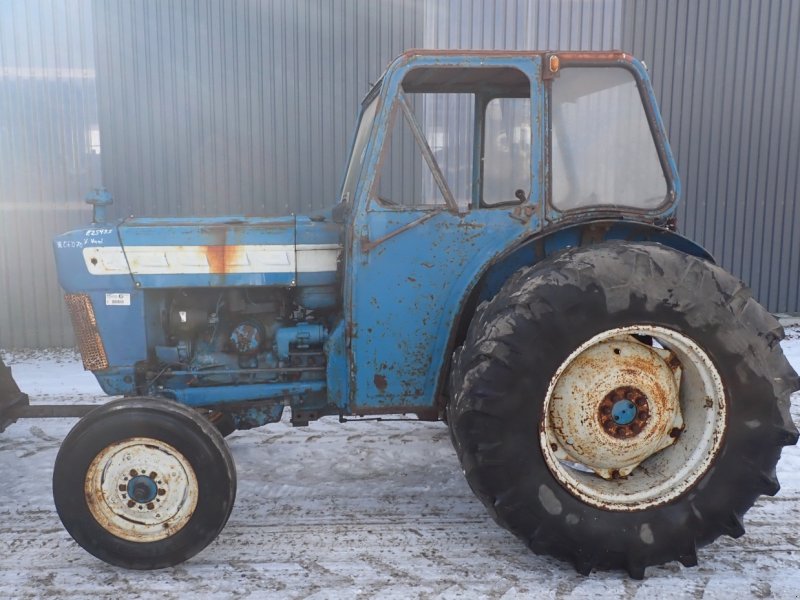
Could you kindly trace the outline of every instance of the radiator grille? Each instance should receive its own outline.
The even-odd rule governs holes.
[[[107,369],[109,365],[105,350],[98,330],[92,303],[88,295],[84,294],[66,294],[65,299],[72,323],[75,336],[85,369],[91,371]]]

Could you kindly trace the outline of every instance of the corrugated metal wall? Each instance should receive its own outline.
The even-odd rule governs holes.
[[[537,1],[517,0],[425,0],[424,46],[431,48],[523,49],[598,50],[622,47],[622,0],[541,0]]]
[[[800,311],[800,90],[800,3],[795,0],[684,0],[667,2],[629,0],[624,9],[623,45],[648,63],[684,186],[684,202],[680,214],[680,231],[706,246],[724,267],[750,283],[758,300],[773,311]]]
[[[390,60],[406,48],[416,46],[423,22],[420,3],[343,0],[332,2],[286,0],[239,2],[166,2],[117,0],[95,2],[100,123],[104,141],[104,183],[115,194],[116,214],[159,215],[283,214],[306,211],[335,204],[359,102]]]
[[[72,334],[56,277],[51,245],[52,236],[86,221],[87,210],[81,198],[100,182],[100,168],[98,151],[92,16],[89,0],[53,0],[47,1],[5,0],[0,3],[0,348],[71,344]]]
[[[799,41],[800,5],[797,1],[653,0],[494,1],[420,0],[404,2],[281,0],[160,2],[156,0],[4,0],[0,10],[0,347],[46,346],[71,343],[49,246],[52,235],[87,221],[89,213],[81,198],[100,181],[99,162],[102,157],[103,183],[115,194],[114,214],[205,215],[232,213],[282,214],[326,206],[334,202],[359,100],[390,59],[407,47],[473,48],[626,49],[648,63],[685,185],[681,230],[711,248],[725,267],[752,283],[757,297],[774,311],[800,311],[800,216],[797,179],[800,163]]]

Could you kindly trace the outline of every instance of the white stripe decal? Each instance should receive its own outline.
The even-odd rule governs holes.
[[[336,272],[340,246],[336,244],[305,244],[296,246],[290,245],[181,246],[128,246],[124,248],[117,246],[83,248],[83,257],[89,273],[96,275],[109,275],[130,274],[134,275],[199,274],[297,273]]]

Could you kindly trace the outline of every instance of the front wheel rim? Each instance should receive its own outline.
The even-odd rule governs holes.
[[[682,333],[661,326],[635,325],[607,330],[595,336],[576,349],[560,366],[550,381],[544,403],[540,435],[540,447],[549,470],[559,483],[572,494],[587,503],[608,510],[634,511],[669,502],[683,494],[704,476],[718,455],[726,429],[727,405],[720,375],[707,353],[694,341]],[[631,366],[645,364],[649,366],[637,369]],[[655,340],[649,345],[639,340]]]
[[[102,449],[92,461],[85,476],[84,489],[87,505],[93,517],[103,529],[124,540],[135,542],[154,542],[168,538],[182,529],[193,516],[198,500],[198,484],[195,472],[187,458],[170,444],[153,438],[135,437],[111,444]]]

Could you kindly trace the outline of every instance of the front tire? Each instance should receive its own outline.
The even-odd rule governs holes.
[[[688,566],[696,564],[696,548],[710,543],[720,535],[743,535],[742,517],[760,494],[774,495],[780,488],[774,471],[783,446],[796,443],[798,434],[789,416],[789,397],[799,380],[781,352],[782,328],[739,281],[713,264],[657,244],[609,242],[571,250],[518,272],[476,316],[454,361],[448,416],[452,437],[469,484],[497,522],[525,541],[534,552],[549,554],[573,563],[584,575],[594,568],[623,568],[639,579],[647,566],[677,560]],[[670,384],[670,367],[677,380]]]
[[[110,564],[132,569],[158,569],[181,563],[199,552],[215,539],[226,523],[233,507],[236,489],[236,473],[232,458],[220,433],[204,417],[177,402],[152,398],[127,398],[105,404],[81,419],[64,440],[57,456],[53,476],[53,491],[56,508],[64,526],[77,543],[96,557]]]

